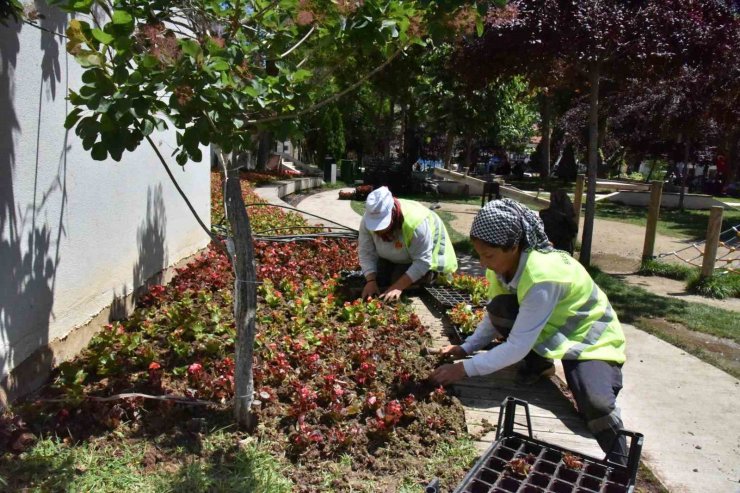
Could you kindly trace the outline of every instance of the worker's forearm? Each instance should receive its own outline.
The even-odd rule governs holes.
[[[404,273],[399,279],[388,288],[389,292],[391,290],[397,289],[402,291],[406,289],[413,284],[412,280],[408,275]]]

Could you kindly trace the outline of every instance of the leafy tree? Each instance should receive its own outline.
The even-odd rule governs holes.
[[[157,152],[163,165],[167,164],[150,138],[155,129],[174,127],[178,146],[174,154],[179,165],[202,158],[201,145],[216,144],[220,150],[220,165],[223,172],[225,211],[232,232],[227,245],[235,273],[235,317],[237,329],[235,412],[239,424],[253,426],[250,408],[253,400],[252,357],[255,329],[256,281],[250,223],[241,194],[237,170],[229,160],[230,153],[251,147],[256,132],[268,130],[284,136],[297,130],[297,117],[328,105],[359,86],[427,35],[442,35],[453,20],[475,16],[475,9],[449,1],[299,0],[203,0],[175,1],[115,0],[111,4],[89,0],[67,0],[61,3],[68,11],[88,13],[101,8],[109,14],[98,25],[75,19],[69,22],[67,49],[84,69],[82,87],[68,96],[73,108],[65,123],[67,128],[73,128],[94,159],[120,159],[125,151],[131,151],[146,140]],[[318,99],[332,79],[332,65],[323,65],[327,59],[340,60],[350,53],[384,60],[372,69],[365,69],[354,83],[323,100]]]
[[[708,53],[706,49],[722,37],[716,36],[719,21],[728,7],[721,2],[688,1],[630,0],[515,0],[506,8],[493,11],[488,18],[486,34],[479,43],[473,43],[480,59],[491,53],[494,60],[504,59],[510,61],[512,66],[538,84],[545,84],[547,79],[558,80],[565,73],[565,80],[580,81],[588,90],[588,189],[580,261],[589,265],[595,207],[595,187],[598,158],[599,130],[605,123],[599,112],[601,83],[604,76],[617,83],[631,78],[648,79],[651,74],[665,74],[667,69],[693,63]],[[524,60],[517,64],[512,58]]]
[[[419,75],[414,86],[413,93],[419,107],[428,132],[445,134],[445,163],[448,167],[455,140],[463,140],[465,150],[465,167],[470,165],[473,147],[476,141],[490,145],[518,149],[532,136],[535,119],[534,102],[527,84],[520,78],[495,78],[480,84],[471,84],[460,76],[453,66],[456,47],[451,44],[443,44],[429,51],[426,55]]]

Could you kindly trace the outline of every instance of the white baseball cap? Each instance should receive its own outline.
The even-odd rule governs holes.
[[[371,192],[366,199],[366,208],[364,216],[365,225],[369,231],[380,231],[385,229],[390,225],[394,203],[392,195],[389,189],[385,185]]]

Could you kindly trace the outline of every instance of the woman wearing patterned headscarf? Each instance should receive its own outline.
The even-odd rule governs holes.
[[[446,385],[468,376],[490,374],[524,359],[525,364],[519,369],[518,380],[523,383],[534,383],[540,376],[554,373],[551,359],[561,359],[567,381],[581,412],[602,448],[615,461],[624,462],[626,439],[618,432],[624,427],[615,401],[622,384],[621,367],[625,360],[625,341],[621,325],[606,296],[582,266],[565,252],[552,249],[539,217],[526,207],[510,199],[491,201],[478,213],[471,228],[470,237],[490,282],[488,311],[474,333],[460,346],[448,346],[442,351],[457,360],[472,355],[464,361],[439,367],[431,377],[436,384]],[[506,341],[486,352],[472,354],[490,343],[494,337],[506,337]]]

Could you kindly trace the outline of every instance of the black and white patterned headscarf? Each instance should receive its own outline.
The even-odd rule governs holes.
[[[525,249],[532,248],[543,251],[552,250],[541,220],[533,211],[511,199],[502,199],[488,202],[476,215],[471,228],[470,237],[482,240],[492,245],[507,249],[520,244],[525,239]]]

